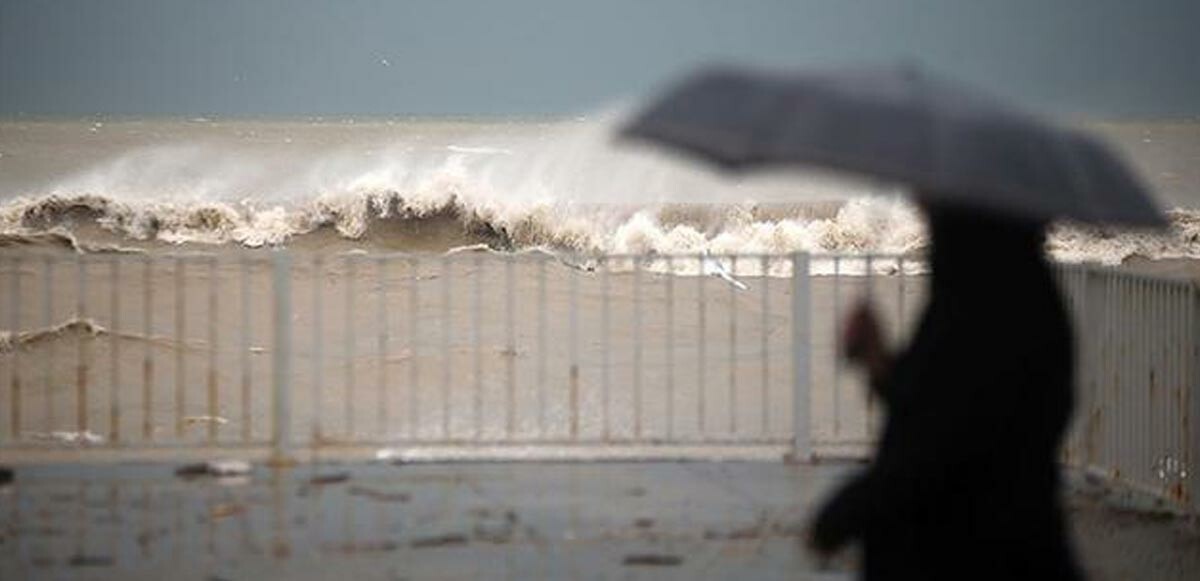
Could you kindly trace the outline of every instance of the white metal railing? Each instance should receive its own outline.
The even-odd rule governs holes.
[[[807,389],[808,373],[797,373],[793,354],[808,354],[791,343],[808,335],[790,332],[794,307],[807,304],[807,277],[788,274],[807,272],[806,256],[628,256],[566,257],[468,252],[445,255],[252,253],[143,255],[70,255],[22,252],[3,255],[3,285],[9,290],[2,320],[10,331],[0,360],[8,411],[0,421],[0,444],[9,449],[84,443],[94,448],[243,447],[268,449],[281,458],[292,455],[292,448],[331,450],[343,447],[437,448],[461,452],[482,447],[506,447],[522,455],[556,454],[674,456],[689,447],[704,455],[717,448],[787,451],[805,443],[793,426],[806,398],[794,398],[795,389]]]
[[[674,457],[739,455],[866,456],[881,418],[859,375],[840,365],[837,327],[859,298],[869,294],[896,342],[904,340],[925,299],[922,261],[891,256],[740,255],[736,256],[565,256],[465,252],[449,255],[255,252],[148,255],[74,255],[15,251],[0,253],[0,322],[9,332],[0,345],[0,447],[9,451],[73,444],[105,449],[246,447],[287,459],[301,452],[384,448],[438,459],[483,453],[512,458]],[[1076,317],[1079,357],[1078,412],[1064,459],[1185,506],[1197,507],[1196,456],[1200,447],[1196,290],[1190,282],[1158,280],[1098,267],[1061,266],[1058,278]]]
[[[5,413],[0,414],[0,443],[9,448],[66,443],[116,447],[177,446],[190,442],[244,446],[268,445],[271,433],[252,416],[262,397],[261,387],[269,373],[254,358],[268,350],[259,343],[263,326],[259,312],[279,303],[279,296],[268,288],[251,289],[252,279],[269,280],[270,256],[243,254],[235,263],[210,254],[138,255],[95,255],[22,252],[3,255],[5,300],[2,351]],[[240,376],[230,377],[230,370],[240,367]],[[225,316],[233,311],[241,321]]]
[[[1197,292],[1193,282],[1149,277],[1108,269],[1064,265],[1058,269],[1062,288],[1075,317],[1079,369],[1075,423],[1064,451],[1065,461],[1195,510],[1200,510],[1200,479],[1196,473],[1200,441],[1200,393],[1196,362],[1200,361],[1200,322],[1196,317]]]

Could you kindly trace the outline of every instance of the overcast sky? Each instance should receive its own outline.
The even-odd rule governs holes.
[[[1200,113],[1200,0],[629,0],[507,0],[317,1],[299,0],[0,0],[0,114],[64,115],[107,114],[152,115],[552,115],[588,112],[615,98],[638,94],[698,63],[715,60],[784,67],[913,59],[1047,111],[1093,116],[1194,117]]]

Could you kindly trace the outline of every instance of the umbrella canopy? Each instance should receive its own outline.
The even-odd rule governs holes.
[[[909,66],[777,74],[729,68],[705,69],[672,88],[622,131],[624,136],[647,140],[689,152],[729,170],[742,170],[779,165],[811,165],[856,173],[910,185],[919,199],[964,205],[1036,220],[1068,219],[1082,222],[1161,227],[1166,222],[1143,185],[1126,164],[1099,141],[1078,131],[1056,127],[972,88],[933,76]]]

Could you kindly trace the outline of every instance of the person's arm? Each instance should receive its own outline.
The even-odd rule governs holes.
[[[854,310],[847,322],[842,340],[843,352],[846,358],[852,363],[863,366],[867,372],[869,384],[872,390],[886,402],[891,404],[885,385],[891,371],[894,355],[884,341],[882,331],[872,307],[867,301],[862,301]]]
[[[915,386],[916,399],[907,400],[891,414],[885,438],[869,469],[834,495],[822,508],[812,528],[812,546],[819,551],[829,552],[860,536],[871,527],[902,532],[905,523],[939,510],[938,503],[957,486],[972,486],[970,482],[960,481],[965,465],[983,451],[994,450],[1003,425],[1009,425],[1014,414],[1011,408],[1017,404],[1008,394],[1016,383],[1023,380],[1008,371],[989,366],[987,349],[973,349],[965,342],[952,345],[936,357],[938,364],[922,374],[921,385]]]
[[[904,523],[925,512],[936,509],[937,498],[947,489],[947,484],[962,462],[968,459],[972,438],[969,431],[983,426],[971,427],[972,415],[964,406],[973,405],[965,400],[934,410],[905,418],[902,425],[894,425],[890,431],[888,445],[875,459],[870,468],[842,488],[822,507],[812,527],[811,546],[820,553],[827,554],[862,536],[868,528],[875,526],[901,531]]]

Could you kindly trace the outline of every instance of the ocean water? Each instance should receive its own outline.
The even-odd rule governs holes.
[[[159,119],[0,120],[0,244],[69,245],[84,251],[151,249],[163,247],[225,245],[441,251],[469,244],[484,244],[500,250],[542,249],[575,252],[735,253],[836,252],[916,253],[927,244],[924,223],[897,187],[812,172],[788,172],[732,177],[652,149],[614,141],[615,116],[590,119],[544,120],[323,119],[259,120]],[[1117,264],[1130,259],[1200,259],[1200,121],[1088,123],[1128,156],[1171,214],[1172,229],[1160,235],[1058,225],[1048,241],[1048,251],[1061,260]]]

